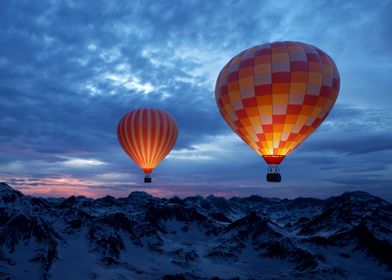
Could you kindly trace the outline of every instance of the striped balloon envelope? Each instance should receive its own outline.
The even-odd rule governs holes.
[[[275,167],[313,132],[317,129],[330,112],[338,96],[340,81],[338,70],[332,58],[317,47],[301,42],[275,42],[252,47],[233,57],[222,69],[217,79],[215,93],[217,105],[223,117],[232,130],[255,151],[263,157],[267,163]]]
[[[151,178],[148,176],[153,170],[169,153],[175,144],[178,134],[178,130],[176,122],[172,116],[166,112],[156,109],[146,109],[142,108],[126,113],[121,119],[117,127],[117,134],[119,142],[124,150],[131,159],[146,173],[145,182],[151,182]]]

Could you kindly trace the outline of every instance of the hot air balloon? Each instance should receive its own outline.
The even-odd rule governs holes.
[[[162,110],[154,109],[136,109],[136,110],[126,113],[121,119],[117,127],[117,134],[119,142],[126,153],[145,173],[144,183],[151,183],[151,178],[149,175],[154,169],[167,155],[173,147],[176,141],[178,133],[176,122],[172,116]]]
[[[337,98],[340,84],[339,74],[336,65],[330,56],[315,46],[300,42],[275,42],[255,46],[240,53],[231,59],[222,69],[217,79],[215,91],[216,102],[222,116],[233,131],[269,164],[267,176],[267,182],[281,182],[281,177],[278,165],[290,153],[317,129],[330,112]]]

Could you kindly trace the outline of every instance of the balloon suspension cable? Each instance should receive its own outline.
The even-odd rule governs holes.
[[[281,182],[281,176],[280,171],[278,165],[274,164],[270,164],[268,168],[267,174],[266,176],[266,180],[269,182]]]
[[[151,183],[152,181],[152,179],[149,174],[146,174],[144,178],[144,183]]]

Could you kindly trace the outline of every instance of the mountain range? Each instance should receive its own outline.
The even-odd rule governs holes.
[[[195,196],[182,199],[178,197],[166,198],[154,197],[144,192],[133,192],[123,198],[106,197],[95,199],[78,196],[63,198],[46,198],[27,196],[4,183],[0,183],[0,279],[162,279],[166,280],[197,279],[375,279],[392,279],[392,203],[364,192],[348,192],[324,200],[314,198],[280,199],[257,196],[224,198],[211,195],[207,197]]]

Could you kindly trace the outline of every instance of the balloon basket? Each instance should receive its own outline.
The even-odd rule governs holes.
[[[147,174],[144,178],[144,183],[151,183],[152,182],[152,178],[148,175]]]
[[[266,180],[269,182],[281,182],[281,176],[279,168],[277,165],[269,165],[268,170],[266,177]]]

